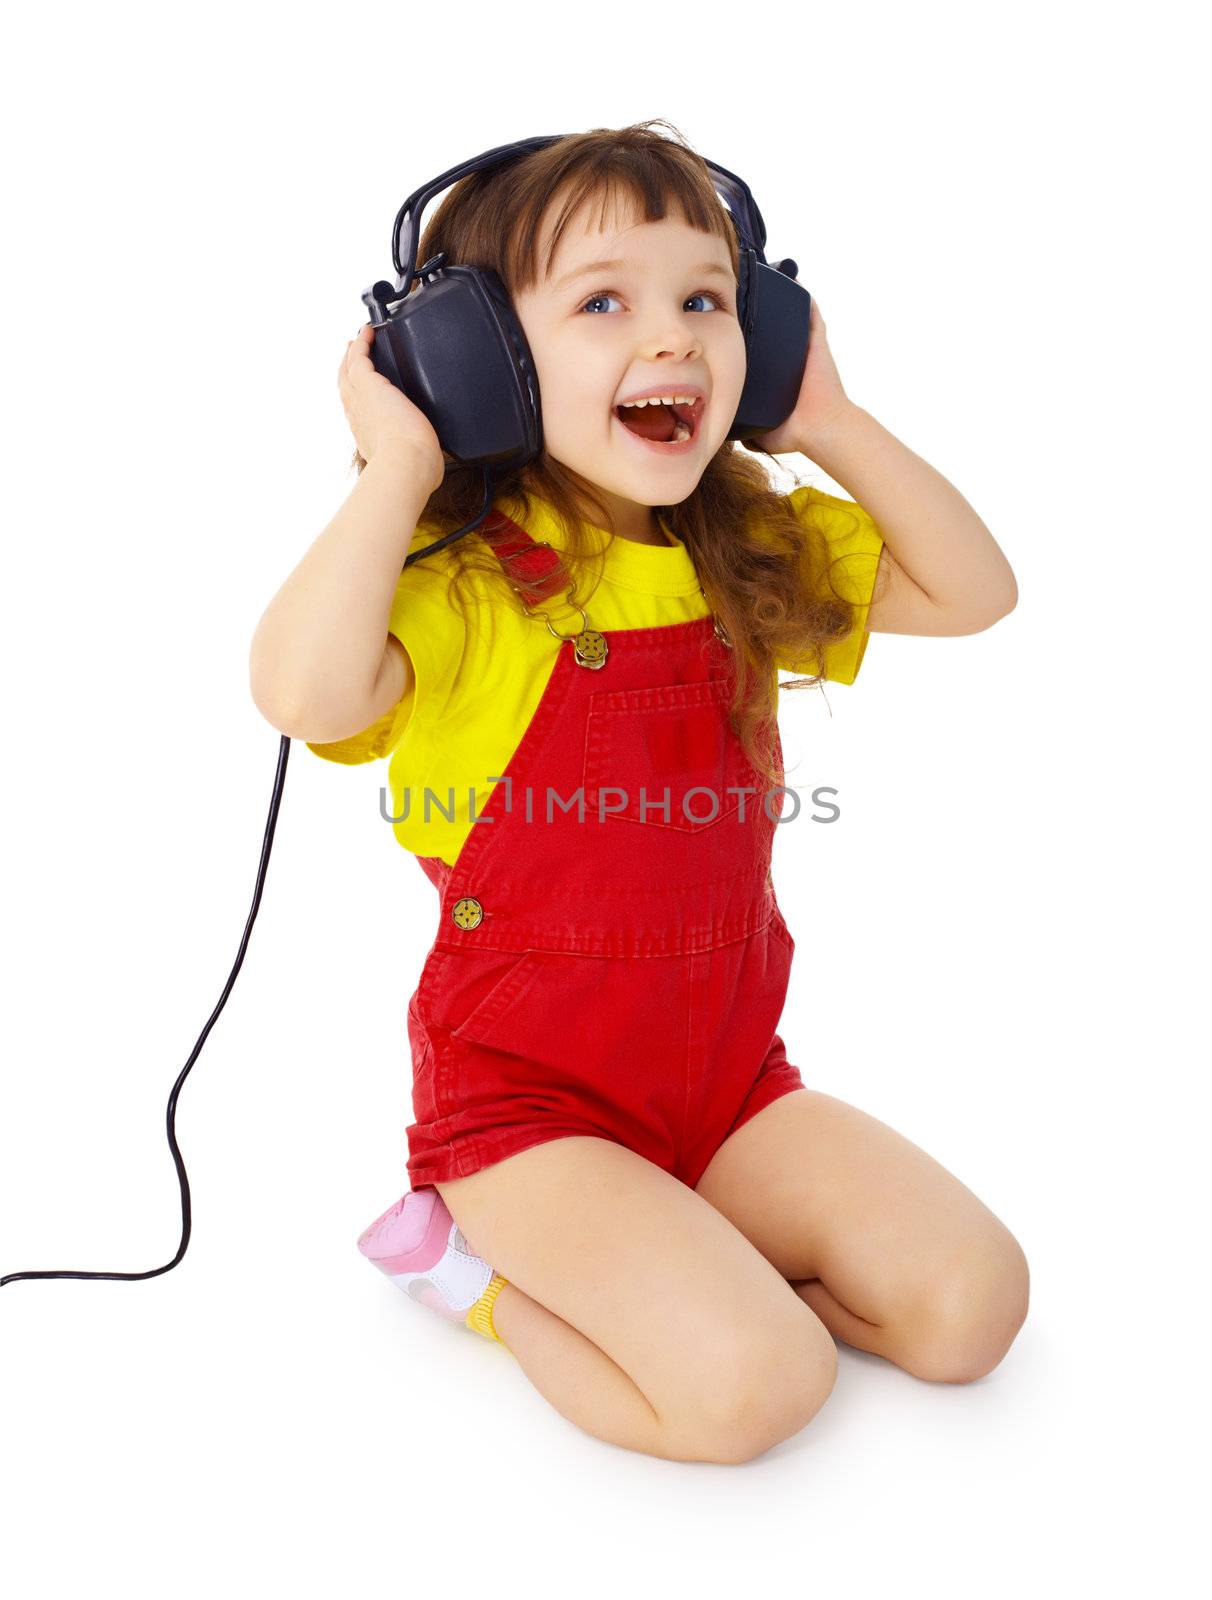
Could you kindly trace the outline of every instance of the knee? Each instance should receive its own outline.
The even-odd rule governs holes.
[[[831,1392],[837,1377],[837,1349],[825,1328],[811,1314],[806,1318],[793,1317],[788,1326],[775,1332],[749,1333],[722,1346],[717,1344],[687,1431],[692,1459],[735,1465],[752,1459],[801,1430],[819,1411]]]
[[[1000,1363],[1026,1320],[1029,1298],[1029,1269],[1022,1248],[1008,1231],[965,1253],[932,1277],[916,1307],[903,1318],[898,1364],[914,1375],[932,1382],[967,1383],[984,1376]]]

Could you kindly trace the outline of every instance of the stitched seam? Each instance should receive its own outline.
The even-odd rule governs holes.
[[[682,1124],[675,1154],[675,1168],[681,1167],[686,1148],[686,1138],[689,1119],[689,1086],[694,1006],[694,989],[696,956],[692,953],[688,958],[686,1037],[683,1067],[683,1101]]]
[[[505,1017],[534,981],[538,965],[529,959],[537,953],[529,947],[520,953],[518,960],[511,964],[499,981],[450,1033],[461,1043],[465,1038],[474,1041],[476,1032],[467,1030],[482,1029],[485,1024],[495,1026]]]

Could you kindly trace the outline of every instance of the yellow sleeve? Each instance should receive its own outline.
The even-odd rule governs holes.
[[[322,758],[344,764],[359,764],[389,756],[401,742],[414,719],[436,717],[444,706],[467,645],[465,616],[448,590],[448,570],[439,556],[403,569],[398,582],[387,629],[404,645],[412,664],[412,681],[401,700],[368,728],[343,740],[318,744],[307,741],[307,747]],[[429,541],[419,538],[411,548],[417,548]]]
[[[839,597],[851,606],[854,617],[853,628],[844,638],[824,646],[824,678],[836,682],[853,685],[863,659],[869,635],[866,624],[884,540],[871,516],[856,503],[829,494],[812,486],[800,486],[787,497],[800,522],[818,528],[827,540],[827,550],[823,557],[809,546],[805,546],[805,574],[811,593],[818,597]],[[811,674],[815,669],[812,663],[778,660],[777,667],[785,672]]]
[[[409,719],[414,692],[411,687],[402,700],[368,728],[343,740],[326,743],[307,742],[307,748],[324,759],[344,764],[361,764],[389,755],[401,738]]]

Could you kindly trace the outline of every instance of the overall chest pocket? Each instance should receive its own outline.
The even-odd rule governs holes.
[[[737,788],[748,787],[746,817],[761,800],[758,778],[728,723],[731,686],[724,678],[689,683],[595,692],[590,695],[583,776],[587,821],[616,819],[698,833],[735,815],[741,803]]]

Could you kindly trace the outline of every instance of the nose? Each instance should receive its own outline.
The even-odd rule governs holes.
[[[644,326],[640,341],[640,349],[643,359],[689,359],[701,354],[702,344],[696,331],[677,315],[664,311],[653,313]]]

